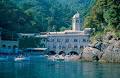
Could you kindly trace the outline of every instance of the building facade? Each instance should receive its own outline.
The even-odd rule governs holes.
[[[17,53],[18,51],[19,46],[19,42],[18,38],[14,38],[13,36],[13,39],[9,38],[8,39],[8,34],[2,34],[2,32],[0,32],[0,53]]]
[[[80,17],[79,13],[77,13],[73,16],[72,21],[72,30],[66,30],[63,32],[47,32],[43,34],[40,35],[41,40],[40,44],[43,45],[41,46],[48,49],[48,53],[49,52],[53,51],[57,53],[64,52],[67,54],[69,54],[71,52],[75,52],[79,54],[82,52],[83,48],[87,47],[89,43],[90,34],[91,28],[86,28],[83,30],[81,30],[80,21]]]

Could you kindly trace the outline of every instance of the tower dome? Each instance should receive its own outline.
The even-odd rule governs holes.
[[[75,18],[79,18],[80,16],[81,15],[77,12],[73,17],[73,20]]]
[[[80,31],[80,14],[78,12],[73,16],[72,21],[72,30],[75,31]]]

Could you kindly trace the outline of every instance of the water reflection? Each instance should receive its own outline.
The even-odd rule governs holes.
[[[45,60],[39,60],[37,61],[33,61],[29,62],[31,61],[19,62],[0,62],[0,78],[119,78],[120,70],[119,71],[120,65],[118,64],[102,64],[98,63],[84,62],[56,62]]]

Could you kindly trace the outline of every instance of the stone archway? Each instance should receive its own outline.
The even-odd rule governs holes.
[[[60,51],[59,54],[60,55],[64,54],[65,56],[66,54],[64,51]]]
[[[67,54],[69,55],[79,55],[76,51],[72,51]]]
[[[54,51],[50,51],[46,54],[51,55],[55,55],[57,53]]]

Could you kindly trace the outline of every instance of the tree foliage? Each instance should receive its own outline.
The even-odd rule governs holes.
[[[90,15],[86,17],[84,24],[84,27],[91,27],[96,29],[96,32],[107,31],[105,30],[109,31],[107,30],[112,31],[119,32],[120,30],[120,1],[118,0],[97,0],[95,4],[91,10]]]
[[[2,0],[4,1],[0,1],[0,27],[5,28],[3,29],[7,29],[13,31],[22,32],[27,31],[27,32],[31,30],[28,29],[33,29],[32,31],[34,31],[34,30],[31,23],[31,22],[33,19],[25,14],[26,13],[21,12],[23,11],[17,7],[15,6],[17,5],[15,5],[11,2],[8,0]]]
[[[82,21],[83,20],[89,9],[92,5],[95,0],[1,0],[0,3],[0,27],[7,29],[11,31],[22,32],[36,32],[51,31],[55,26],[55,31],[60,31],[60,30],[64,25],[64,28],[70,28],[71,22],[71,18],[78,10],[80,13]]]

